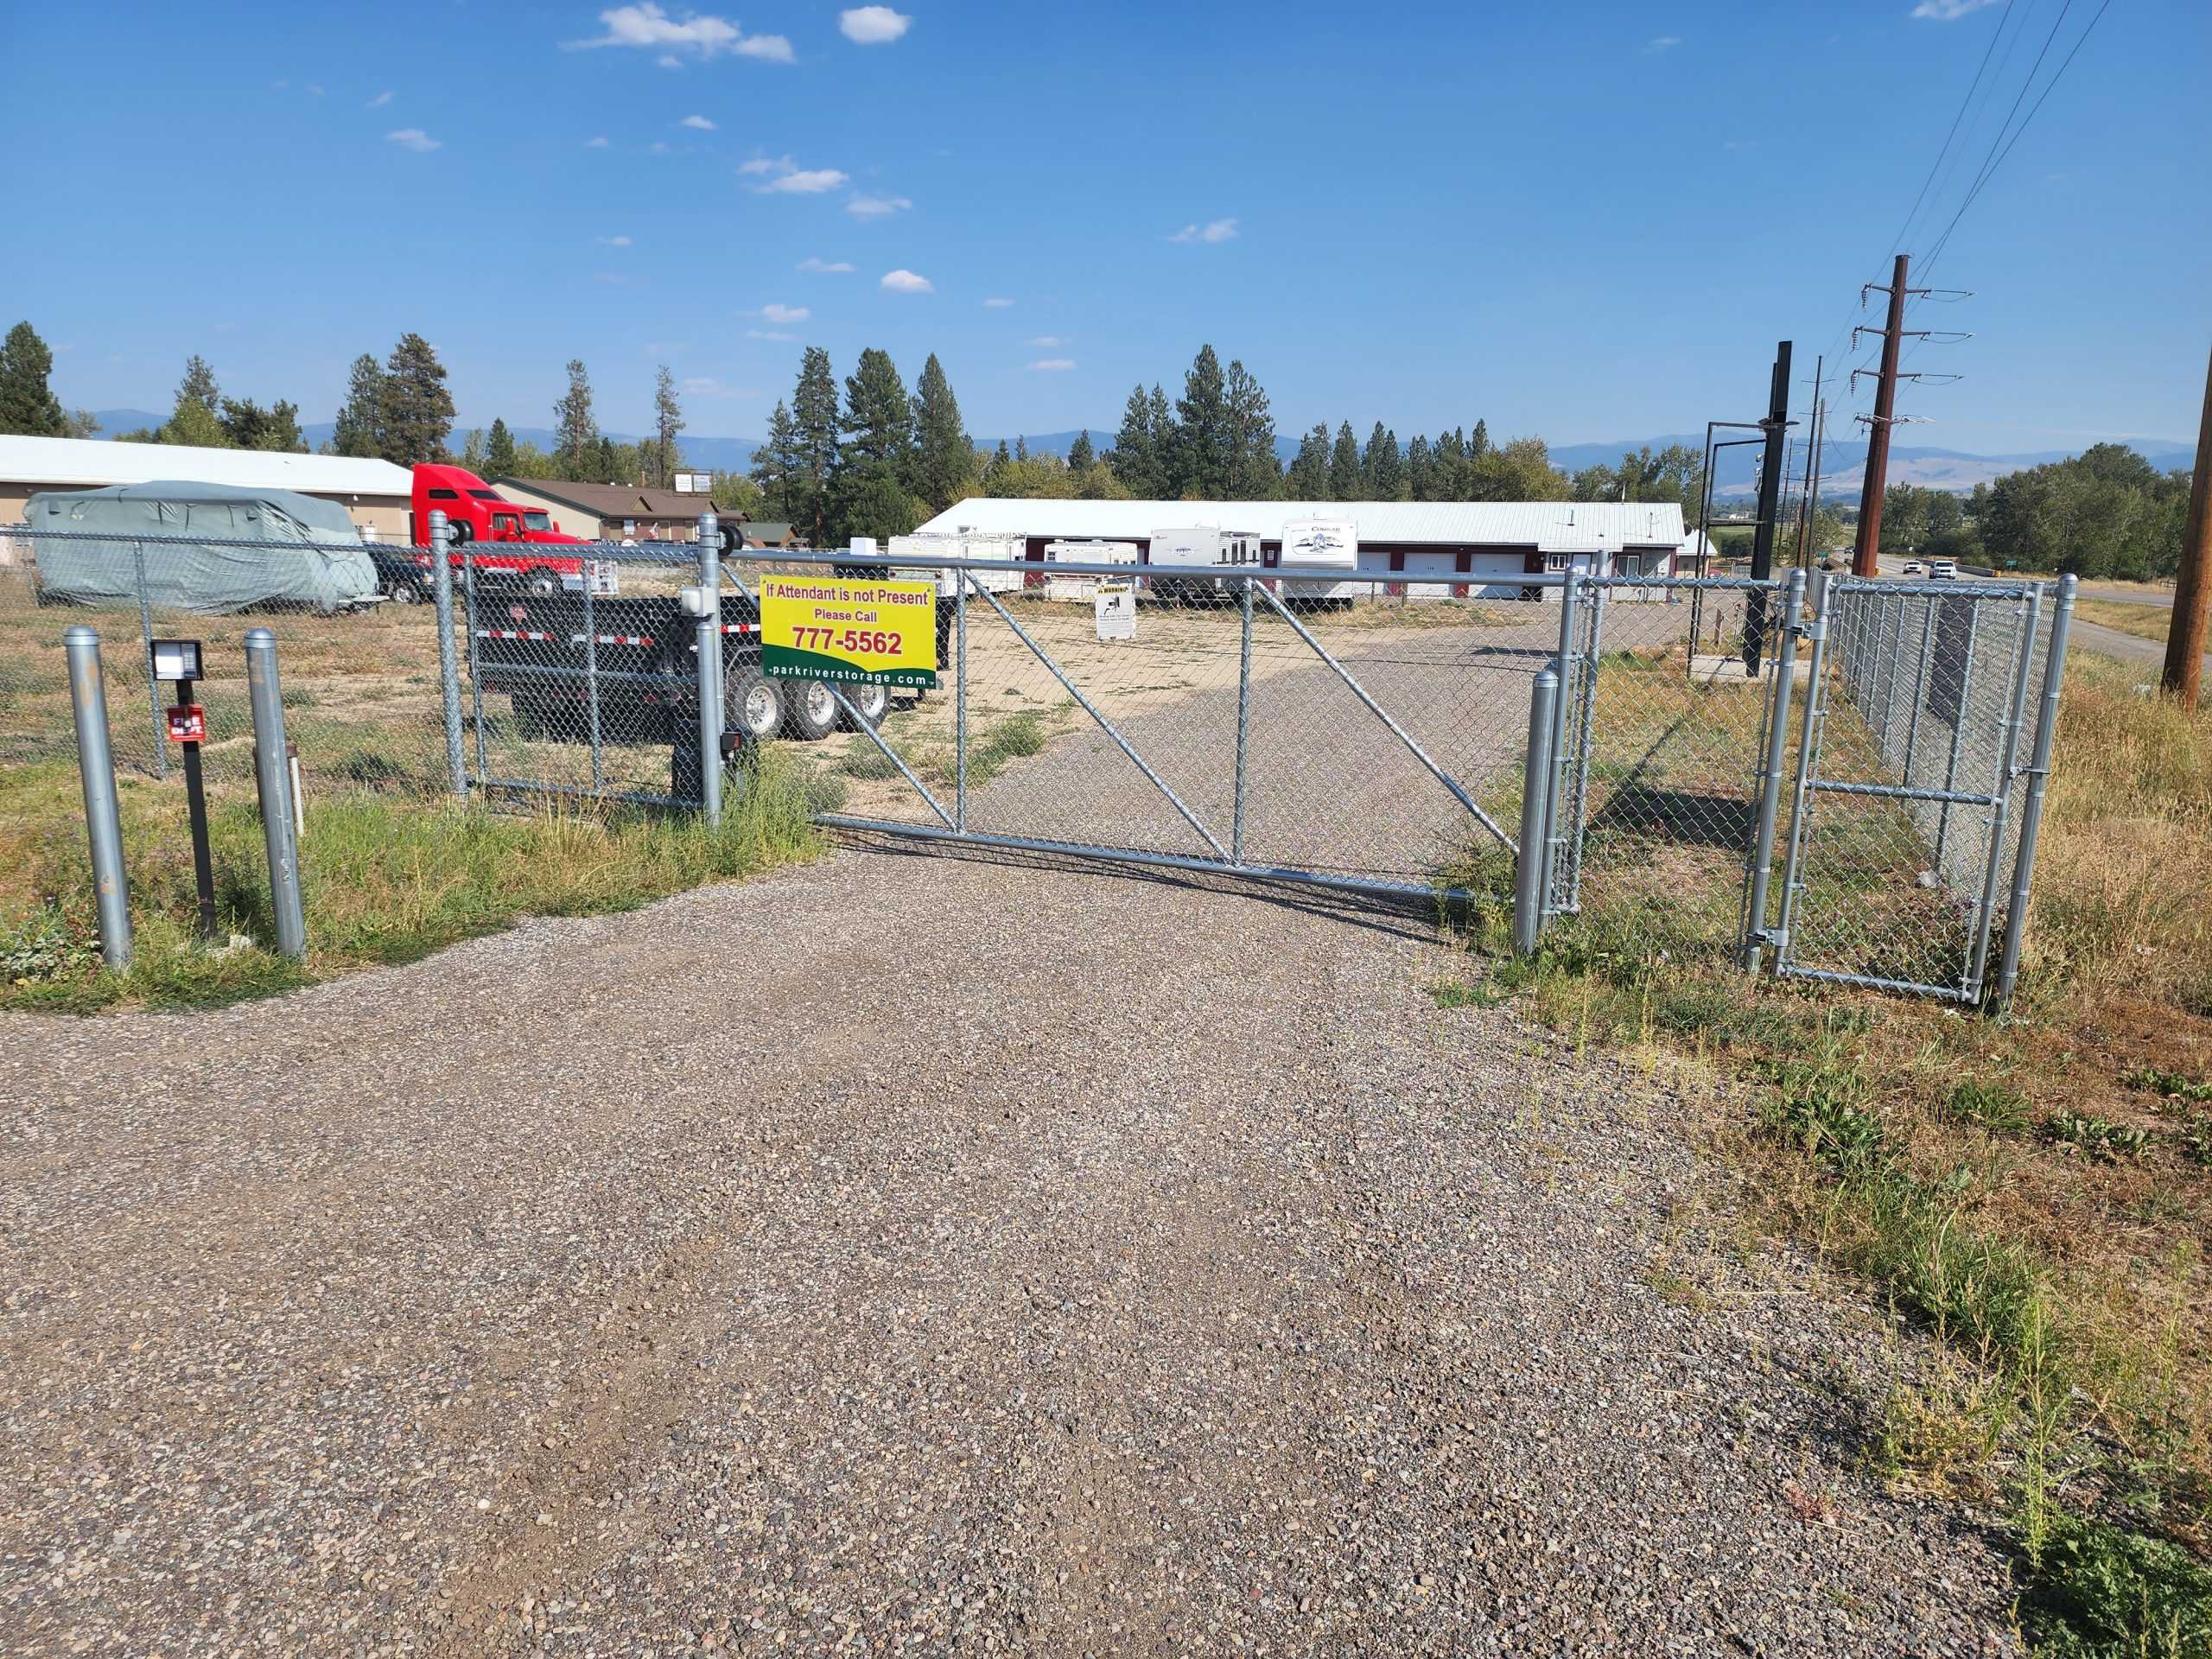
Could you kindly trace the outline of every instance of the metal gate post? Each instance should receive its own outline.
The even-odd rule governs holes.
[[[285,736],[276,638],[269,629],[251,629],[245,638],[259,799],[271,886],[272,912],[278,952],[296,961],[306,955],[306,939],[301,892],[295,802]]]
[[[1233,862],[1243,863],[1246,791],[1253,616],[1252,583],[1249,578],[1243,583],[1239,687],[1236,752],[1231,857]]]
[[[1792,820],[1783,874],[1783,906],[1779,929],[1769,941],[1777,950],[1775,966],[1778,971],[1788,957],[1796,903],[1808,849],[1809,785],[1820,735],[1824,725],[1827,693],[1823,678],[1832,608],[1830,572],[1816,572],[1813,577],[1813,614],[1806,633],[1810,645],[1808,667],[1808,692],[1800,729],[1800,752],[1792,796]]]
[[[1994,1008],[2000,1013],[2008,1006],[2014,990],[2029,908],[2033,870],[2057,721],[2065,656],[2079,579],[2069,574],[2061,579],[2046,659],[2043,694],[2029,770],[2029,792],[2024,806],[2015,868],[2003,943]]]
[[[2011,695],[2007,699],[1998,762],[1990,791],[1994,800],[1986,822],[1989,843],[1977,911],[1971,960],[1961,990],[1968,1003],[1978,1001],[1983,984],[1993,921],[1996,891],[2001,871],[2004,829],[2008,817],[2018,738],[2024,715],[2027,690],[2033,664],[2035,637],[2040,616],[2041,588],[2031,588],[2024,603],[2018,658]]]
[[[710,828],[720,826],[722,813],[722,763],[721,747],[723,702],[721,643],[719,537],[715,512],[709,511],[700,516],[698,576],[702,606],[695,632],[698,697],[702,810]]]
[[[1545,910],[1544,895],[1546,859],[1547,785],[1552,774],[1553,730],[1559,684],[1557,674],[1548,667],[1537,675],[1533,683],[1524,772],[1519,843],[1516,852],[1513,936],[1515,953],[1526,957],[1535,950]]]
[[[1570,563],[1562,592],[1561,619],[1554,670],[1559,682],[1558,703],[1563,716],[1553,719],[1550,737],[1550,775],[1545,790],[1546,804],[1543,912],[1548,917],[1561,908],[1554,888],[1561,858],[1559,810],[1564,791],[1567,722],[1562,713],[1573,707],[1572,689],[1574,683],[1573,657],[1576,632],[1576,611],[1580,600],[1582,575]]]
[[[1567,869],[1564,909],[1570,913],[1578,912],[1586,831],[1588,772],[1593,740],[1594,707],[1600,671],[1599,663],[1605,609],[1610,589],[1600,581],[1586,585],[1591,592],[1589,629],[1580,652],[1580,681],[1578,697],[1570,704],[1577,727],[1573,789],[1569,804],[1569,825],[1565,844]]]
[[[1772,661],[1777,680],[1767,729],[1748,906],[1749,923],[1745,939],[1742,966],[1751,975],[1758,971],[1766,939],[1765,923],[1772,868],[1782,774],[1787,744],[1787,720],[1793,683],[1796,640],[1802,620],[1806,573],[1800,568],[1790,572],[1777,626],[1769,634],[1779,633],[1779,646]]]
[[[603,788],[601,711],[598,677],[598,640],[591,566],[595,561],[586,561],[583,576],[583,623],[585,636],[587,695],[592,787],[594,795]]]
[[[955,669],[956,686],[956,830],[964,833],[967,827],[966,814],[969,700],[968,696],[967,580],[964,570],[956,572],[956,622],[957,652]]]
[[[467,786],[462,736],[458,671],[454,645],[452,582],[448,548],[448,520],[443,510],[432,510],[429,515],[428,543],[432,565],[432,582],[439,641],[438,651],[448,775],[453,795],[466,799]]]
[[[76,625],[66,629],[63,639],[72,700],[103,959],[111,971],[126,971],[131,958],[131,936],[118,798],[99,635],[90,626]]]
[[[489,774],[482,680],[474,663],[475,640],[480,636],[474,542],[461,547],[464,620],[462,652],[470,687],[472,718],[479,785]]]

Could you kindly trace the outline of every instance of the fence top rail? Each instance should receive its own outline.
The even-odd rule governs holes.
[[[2021,600],[2038,593],[2055,594],[2062,579],[1967,582],[1950,580],[1914,582],[1879,577],[1834,576],[1830,579],[1830,595],[1873,595],[1892,597],[2002,599]]]
[[[340,550],[352,547],[397,556],[429,553],[427,544],[397,541],[299,542],[192,534],[171,534],[50,529],[20,524],[0,525],[0,535],[37,542],[59,541],[162,546],[216,547],[264,550],[290,548]],[[698,557],[697,543],[644,542],[630,544],[604,542],[543,543],[470,541],[448,543],[450,551],[472,561],[485,557],[537,556],[552,559],[588,558],[603,562],[696,566]],[[747,554],[772,557],[772,550],[747,550]]]

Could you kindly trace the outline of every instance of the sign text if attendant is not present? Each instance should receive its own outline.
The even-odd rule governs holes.
[[[766,675],[846,683],[871,683],[924,690],[937,685],[936,588],[933,582],[769,575],[760,578],[762,670]]]

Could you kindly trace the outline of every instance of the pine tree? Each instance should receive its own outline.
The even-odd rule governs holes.
[[[1282,488],[1282,468],[1276,449],[1276,433],[1268,395],[1239,359],[1232,359],[1225,381],[1224,397],[1231,461],[1227,483],[1230,499],[1243,500],[1274,499]]]
[[[470,429],[459,458],[459,465],[480,477],[485,474],[486,448],[486,441],[484,429]]]
[[[913,407],[891,357],[879,348],[863,349],[854,373],[847,378],[845,406],[841,419],[842,442],[830,490],[832,543],[859,535],[886,536],[910,531],[921,515],[910,512],[914,501],[904,486],[912,467],[914,422]]]
[[[1289,467],[1286,481],[1286,493],[1291,500],[1318,501],[1330,499],[1329,480],[1329,432],[1325,423],[1319,423],[1301,439],[1299,452]]]
[[[1348,501],[1360,499],[1363,486],[1359,447],[1347,420],[1341,423],[1336,436],[1329,464],[1328,480],[1328,496],[1332,500]]]
[[[1186,374],[1184,393],[1177,403],[1177,438],[1169,449],[1168,481],[1172,494],[1205,499],[1229,499],[1232,490],[1236,436],[1232,427],[1223,370],[1211,345],[1203,345]]]
[[[1403,463],[1395,435],[1378,421],[1373,429],[1363,462],[1363,483],[1367,499],[1380,501],[1395,501],[1402,498],[1405,480]]]
[[[593,397],[585,365],[581,359],[570,359],[566,366],[569,385],[567,393],[555,404],[555,449],[568,479],[583,481],[595,467],[599,431],[593,410]]]
[[[753,453],[751,476],[760,488],[764,498],[787,523],[796,520],[804,481],[799,432],[785,403],[779,399],[772,416],[768,435],[761,448]]]
[[[447,372],[428,341],[416,333],[403,334],[387,360],[382,383],[381,424],[384,457],[402,467],[442,461],[448,458],[448,441],[454,416],[454,404],[446,385]]]
[[[1181,442],[1180,430],[1168,400],[1159,383],[1154,385],[1147,397],[1147,419],[1153,442],[1154,494],[1164,499],[1177,497],[1179,493],[1175,482],[1174,459]]]
[[[219,418],[226,446],[245,449],[306,454],[305,442],[297,422],[298,406],[281,399],[267,410],[251,399],[241,402],[224,397]]]
[[[1158,461],[1156,439],[1152,425],[1151,409],[1141,382],[1129,394],[1122,424],[1106,459],[1119,480],[1139,499],[1154,499],[1163,495]]]
[[[595,475],[594,481],[608,484],[634,483],[633,468],[625,467],[620,452],[612,438],[601,435],[599,439],[592,469]]]
[[[176,404],[180,409],[187,403],[195,404],[212,416],[217,416],[220,402],[220,391],[212,368],[202,357],[195,353],[189,358],[176,395]]]
[[[956,397],[936,354],[930,354],[918,378],[914,401],[914,435],[910,481],[912,490],[936,512],[943,512],[968,493],[976,478],[975,448],[964,428]]]
[[[1017,435],[1013,457],[1015,461],[1026,462],[1029,458],[1025,435]]]
[[[821,347],[805,347],[791,409],[798,433],[803,491],[798,494],[794,522],[804,525],[808,544],[818,547],[829,544],[829,486],[838,454],[839,406],[836,380],[828,352]]]
[[[48,385],[52,365],[52,352],[27,320],[11,327],[0,348],[0,433],[48,436],[70,435],[70,422]]]
[[[339,455],[363,458],[380,458],[385,454],[384,421],[385,397],[383,369],[372,354],[364,353],[353,360],[346,397],[337,414],[332,438],[333,451]]]
[[[490,430],[486,448],[485,467],[480,475],[489,478],[514,475],[517,465],[516,446],[511,432],[502,419],[495,417]]]
[[[985,493],[989,496],[1001,496],[1007,493],[1007,480],[1014,462],[1005,442],[1002,438],[984,469],[983,479]]]
[[[1431,446],[1425,435],[1416,435],[1406,449],[1405,476],[1408,498],[1415,502],[1433,499],[1434,472]]]
[[[672,486],[673,474],[681,464],[681,454],[676,439],[685,425],[671,371],[664,363],[658,368],[656,395],[656,433],[651,486],[664,489]]]
[[[1466,452],[1469,460],[1478,460],[1491,452],[1491,446],[1484,420],[1478,418],[1467,441]]]
[[[1087,428],[1082,430],[1067,452],[1066,461],[1069,471],[1080,476],[1086,474],[1096,462],[1096,454]]]

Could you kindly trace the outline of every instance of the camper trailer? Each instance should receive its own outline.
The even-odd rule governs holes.
[[[1260,564],[1261,545],[1258,533],[1202,527],[1157,529],[1151,537],[1147,564],[1154,573],[1145,579],[1145,591],[1155,601],[1185,601],[1219,600],[1230,586],[1218,577],[1198,574],[1207,570]],[[1163,569],[1192,574],[1159,574]]]
[[[1357,527],[1353,521],[1314,518],[1285,523],[1279,561],[1286,579],[1280,589],[1286,600],[1350,604],[1359,594],[1360,585],[1355,579],[1360,561]],[[1292,580],[1309,574],[1324,576],[1322,580]]]
[[[1133,541],[1052,541],[1044,547],[1043,558],[1047,568],[1044,583],[1044,597],[1048,601],[1090,604],[1103,578],[1096,575],[1055,575],[1050,567],[1061,563],[1135,565],[1139,561],[1138,548]]]
[[[891,537],[884,553],[890,558],[925,557],[957,558],[1017,563],[1026,559],[1026,541],[1019,536],[982,536],[964,534],[919,533]],[[963,572],[956,569],[920,567],[896,568],[889,574],[900,578],[935,581],[940,600],[952,599],[961,588]],[[1026,572],[977,569],[972,573],[976,585],[987,591],[1001,594],[1019,589],[1025,584]],[[853,550],[863,551],[857,540]]]

